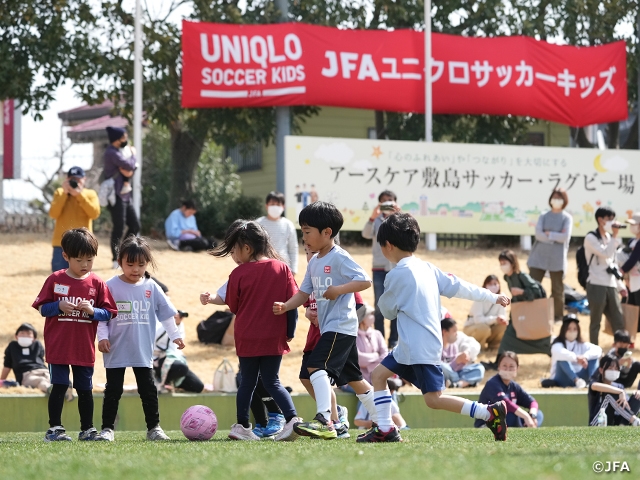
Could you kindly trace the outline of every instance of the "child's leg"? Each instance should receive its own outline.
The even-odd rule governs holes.
[[[245,428],[249,428],[249,411],[252,398],[255,388],[260,370],[260,359],[263,357],[239,357],[239,361],[241,374],[241,382],[236,396],[237,414],[237,423],[241,425]]]
[[[281,356],[265,356],[260,358],[260,371],[264,387],[281,410],[287,423],[293,418],[298,416],[289,392],[281,385],[278,375],[282,358]]]
[[[106,383],[104,395],[102,414],[102,429],[115,429],[115,421],[117,414],[120,399],[122,395],[124,382],[125,368],[106,368]]]
[[[148,431],[159,425],[160,421],[158,403],[158,398],[157,389],[153,380],[153,373],[152,368],[138,367],[133,367],[133,369],[145,417],[146,426]]]
[[[262,377],[259,375],[255,391],[254,396],[258,395],[266,408],[268,413],[282,414],[282,412],[278,405],[267,391],[262,381]]]
[[[331,388],[331,420],[335,421],[339,421],[339,415],[337,409],[337,401],[335,391]],[[315,400],[315,393],[312,385],[310,379],[299,379],[311,397]]]
[[[69,387],[69,366],[67,365],[50,364],[49,366],[51,378],[52,388],[48,401],[49,424],[51,428],[56,427],[62,427],[61,416],[63,408],[65,395],[66,392]]]
[[[256,387],[253,394],[250,406],[251,414],[252,412],[255,420],[255,424],[264,427],[268,424],[267,412],[268,413],[264,403],[263,402],[261,396],[258,392]]]
[[[455,396],[443,395],[440,390],[435,392],[428,392],[423,395],[426,405],[430,408],[443,410],[464,415],[468,415],[473,418],[487,421],[490,417],[490,413],[486,405]]]
[[[85,431],[93,428],[93,418],[94,404],[92,391],[93,387],[92,383],[93,367],[78,366],[72,365],[73,377],[73,386],[78,394],[78,408],[80,417],[81,431]]]

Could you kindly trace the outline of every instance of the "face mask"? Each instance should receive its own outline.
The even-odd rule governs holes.
[[[268,216],[272,218],[279,218],[282,214],[284,212],[284,208],[282,206],[276,205],[271,205],[267,207]]]
[[[615,381],[619,378],[620,374],[620,372],[616,370],[606,370],[604,373],[604,377],[607,381],[611,381],[611,382]]]
[[[501,264],[500,267],[503,273],[507,274],[508,275],[510,274],[512,270],[512,266],[508,263],[504,263],[506,264]]]
[[[624,354],[629,350],[626,348],[618,348],[617,351],[617,355],[620,357],[624,356]]]
[[[121,148],[123,148],[127,146],[128,142],[129,141],[123,141],[125,142],[121,142],[120,147]]]
[[[566,332],[565,336],[566,340],[572,342],[576,340],[578,335],[578,333],[574,331],[575,332]]]
[[[510,381],[516,378],[518,372],[514,371],[499,370],[498,373],[501,378],[506,381]]]
[[[486,288],[493,293],[496,294],[500,291],[500,286],[496,284],[491,284],[486,287]]]
[[[632,234],[637,235],[640,231],[640,225],[631,225],[629,229]]]
[[[552,208],[555,209],[560,209],[563,207],[564,203],[565,202],[561,199],[556,198],[552,199],[551,199],[550,203]]]
[[[22,347],[29,347],[31,346],[33,342],[33,338],[29,337],[18,336],[17,339],[18,344]]]
[[[610,232],[611,234],[612,230],[613,221],[607,221],[604,226],[605,231]]]

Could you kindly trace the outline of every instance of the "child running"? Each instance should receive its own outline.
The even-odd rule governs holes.
[[[73,372],[73,387],[77,390],[81,429],[78,439],[84,441],[99,440],[99,434],[93,426],[93,411],[92,378],[94,370],[97,322],[105,322],[117,313],[116,305],[104,281],[91,271],[98,248],[98,241],[87,228],[67,230],[61,239],[62,256],[69,264],[69,269],[56,271],[48,277],[32,306],[45,318],[44,337],[52,387],[48,400],[49,422],[50,427],[45,436],[45,441],[71,441],[62,424],[61,417],[66,392],[69,387],[69,366]]]
[[[128,236],[119,247],[117,261],[123,272],[121,275],[113,277],[106,282],[116,302],[119,314],[107,323],[100,324],[98,330],[99,349],[103,354],[106,371],[106,387],[104,393],[100,439],[106,441],[113,441],[116,418],[120,399],[122,395],[126,367],[132,367],[143,409],[147,428],[147,440],[170,440],[159,425],[158,395],[153,375],[153,354],[157,322],[160,321],[172,340],[180,349],[185,348],[174,319],[177,311],[160,287],[151,277],[147,270],[149,266],[156,268],[149,243],[142,237]]]
[[[356,342],[358,323],[353,293],[363,291],[371,286],[371,280],[347,252],[335,244],[334,239],[343,224],[342,213],[332,204],[319,201],[304,208],[299,215],[299,221],[302,231],[304,244],[311,252],[318,252],[310,261],[300,291],[284,303],[276,301],[273,305],[273,312],[278,315],[295,310],[307,301],[313,292],[317,305],[317,317],[321,336],[308,359],[307,366],[317,405],[317,414],[312,421],[297,424],[293,427],[299,435],[328,439],[337,438],[338,434],[331,419],[332,402],[330,377],[339,385],[349,384],[370,413],[375,415],[372,386],[363,379],[359,366]]]
[[[461,398],[442,394],[444,387],[444,375],[440,366],[443,344],[440,322],[440,295],[478,301],[490,301],[506,306],[510,300],[505,296],[495,294],[443,272],[432,264],[422,261],[413,255],[419,243],[420,231],[417,221],[410,214],[396,213],[389,216],[380,226],[377,239],[385,258],[398,265],[388,273],[385,282],[385,292],[379,299],[380,310],[386,318],[398,318],[399,345],[372,371],[377,421],[368,432],[358,438],[357,442],[397,442],[402,440],[392,419],[391,404],[391,395],[387,387],[387,379],[395,374],[421,388],[427,406],[434,409],[441,409],[483,420],[494,434],[496,441],[506,441],[507,429],[506,421],[507,409],[504,401],[486,405]]]
[[[265,388],[284,414],[286,425],[275,437],[275,441],[294,441],[298,436],[293,430],[293,424],[301,422],[289,393],[281,384],[278,376],[283,354],[290,352],[288,344],[294,336],[297,319],[297,310],[290,313],[285,321],[270,313],[274,297],[283,300],[293,295],[298,289],[290,269],[280,258],[269,241],[268,233],[255,221],[237,220],[229,228],[222,243],[210,253],[217,257],[231,256],[238,265],[231,273],[228,281],[213,299],[207,291],[200,296],[201,303],[225,303],[236,316],[234,338],[242,376],[236,399],[237,409],[237,423],[232,426],[229,438],[236,440],[261,440],[253,431],[249,419],[250,406],[259,375]]]

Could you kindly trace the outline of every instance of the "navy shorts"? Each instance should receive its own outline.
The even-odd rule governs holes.
[[[310,378],[310,374],[308,370],[308,362],[311,355],[312,351],[307,351],[309,352],[303,352],[301,367],[299,375],[299,379],[305,379],[309,380]]]
[[[393,356],[393,352],[390,352],[386,358],[380,363],[385,367],[402,378],[408,381],[420,389],[423,394],[442,391],[445,389],[445,384],[443,372],[439,365],[425,364],[406,365],[397,362]]]
[[[73,372],[73,387],[77,390],[93,390],[92,379],[94,371],[94,367],[70,365]],[[69,365],[49,364],[49,368],[51,384],[71,385],[69,378]]]

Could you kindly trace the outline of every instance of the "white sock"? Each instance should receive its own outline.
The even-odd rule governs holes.
[[[374,392],[374,400],[377,416],[377,424],[382,431],[389,431],[394,425],[391,412],[392,398],[389,389],[386,390]]]
[[[370,390],[363,394],[357,394],[357,397],[362,404],[364,405],[367,410],[372,421],[377,424],[378,422],[378,417],[374,400],[374,391]]]
[[[465,399],[463,406],[460,413],[463,415],[468,415],[472,418],[478,419],[486,421],[490,418],[490,413],[486,405],[473,401]]]
[[[331,385],[326,371],[322,370],[317,370],[311,374],[310,379],[315,393],[317,408],[317,413],[322,414],[327,421],[331,421]]]

